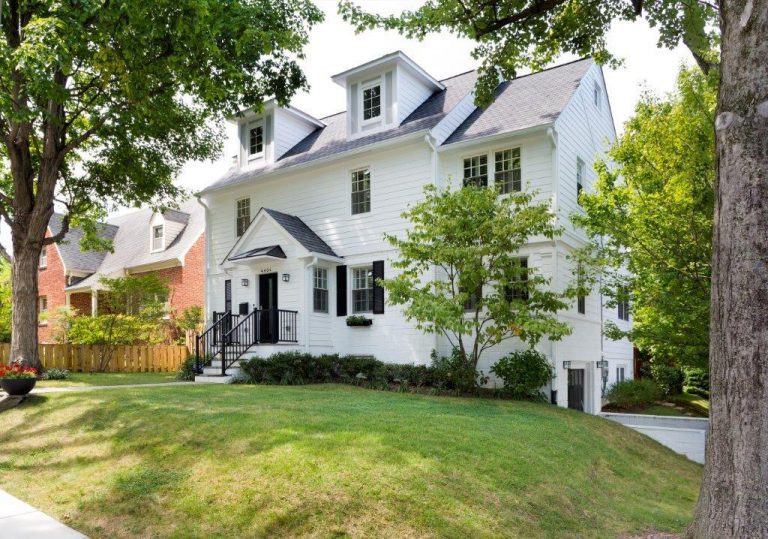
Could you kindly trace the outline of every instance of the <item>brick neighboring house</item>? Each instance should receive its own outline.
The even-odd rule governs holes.
[[[98,314],[98,294],[93,292],[101,288],[100,278],[151,273],[155,273],[167,279],[169,284],[169,308],[172,315],[178,314],[191,305],[203,306],[205,281],[204,268],[205,245],[204,230],[204,211],[193,198],[182,204],[178,210],[168,210],[161,214],[150,209],[143,209],[108,219],[103,225],[102,236],[113,241],[113,252],[82,251],[79,246],[83,233],[79,228],[72,228],[62,242],[45,248],[40,260],[39,277],[39,309],[41,317],[38,333],[40,342],[52,342],[54,329],[48,321],[59,307],[70,306],[83,315]],[[60,230],[63,215],[55,213],[50,220],[48,236]]]

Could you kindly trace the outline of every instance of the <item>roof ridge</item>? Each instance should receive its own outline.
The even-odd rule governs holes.
[[[511,79],[501,81],[501,83],[499,84],[512,82],[520,79],[540,74],[583,61],[591,60],[594,61],[592,57],[586,56],[588,57],[582,57],[578,59],[555,65],[536,71],[517,76]]]

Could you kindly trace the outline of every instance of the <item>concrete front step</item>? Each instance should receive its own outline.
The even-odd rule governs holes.
[[[195,383],[223,384],[230,384],[233,380],[233,376],[229,375],[225,376],[217,375],[212,375],[205,374],[201,375],[195,375]]]
[[[203,375],[214,376],[221,376],[221,366],[203,367]],[[238,366],[232,366],[227,369],[226,373],[229,375],[235,376],[240,374],[241,370]]]
[[[216,367],[221,368],[221,360],[215,359],[211,361],[211,367]],[[237,367],[241,366],[239,361],[235,361],[232,365],[232,367]]]

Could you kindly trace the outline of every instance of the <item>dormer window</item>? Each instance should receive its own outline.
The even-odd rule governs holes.
[[[363,122],[366,122],[376,120],[381,116],[381,83],[380,78],[377,78],[362,84],[362,106]]]
[[[152,251],[159,251],[163,249],[164,245],[164,225],[157,225],[152,227]]]
[[[264,151],[264,139],[263,122],[256,122],[258,123],[253,123],[248,126],[248,160],[263,157]]]

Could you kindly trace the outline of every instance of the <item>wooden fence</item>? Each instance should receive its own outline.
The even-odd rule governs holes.
[[[106,372],[176,372],[190,353],[185,345],[127,346],[115,346]],[[77,372],[91,372],[98,371],[102,355],[103,345],[45,344],[38,344],[39,355],[43,365],[46,369],[59,368]],[[10,344],[0,344],[0,363],[7,364],[10,356]]]

